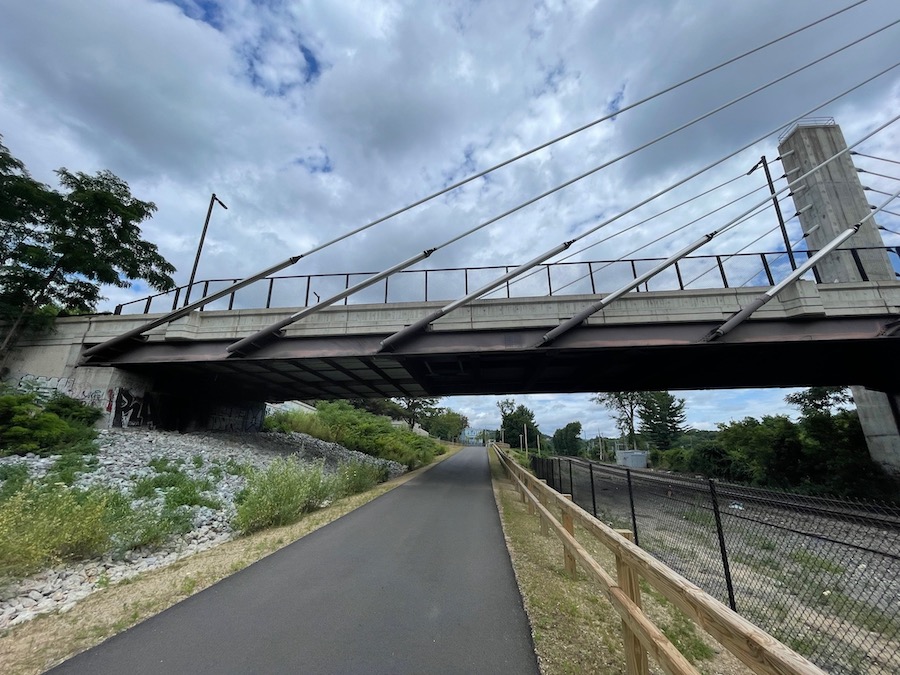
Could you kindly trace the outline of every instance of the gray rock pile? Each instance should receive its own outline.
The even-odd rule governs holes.
[[[235,497],[247,483],[241,467],[265,469],[274,458],[294,456],[302,461],[323,463],[326,471],[336,470],[339,465],[353,461],[371,464],[385,469],[390,479],[403,474],[407,467],[395,462],[380,459],[302,434],[200,432],[185,434],[170,432],[116,429],[100,431],[96,468],[78,476],[75,485],[81,487],[99,485],[130,494],[137,482],[156,473],[150,460],[167,460],[193,479],[208,480],[213,487],[206,495],[220,504],[219,508],[191,506],[192,529],[183,535],[173,538],[160,548],[130,550],[120,560],[109,556],[55,567],[0,589],[0,629],[17,625],[44,613],[71,610],[77,602],[95,590],[159,567],[230,540],[235,534],[231,526]],[[47,474],[56,458],[27,455],[0,458],[0,465],[22,463],[28,468],[30,479],[39,480]],[[161,507],[162,495],[154,499],[132,500],[135,506],[149,503]]]

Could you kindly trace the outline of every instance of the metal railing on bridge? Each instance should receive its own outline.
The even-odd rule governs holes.
[[[637,288],[635,292],[691,290],[764,285],[773,286],[791,271],[784,251],[690,256],[677,262],[669,269]],[[485,298],[504,298],[599,294],[611,291],[661,262],[664,258],[635,258],[627,260],[564,262],[539,265],[533,274],[505,284]],[[461,297],[490,280],[510,271],[516,265],[490,265],[476,267],[415,270],[404,270],[376,285],[344,300],[343,304],[385,304],[397,302],[446,301]],[[280,275],[267,277],[254,284],[231,293],[199,309],[220,310],[242,308],[308,307],[364,278],[371,276],[373,272],[355,272],[297,275]],[[171,290],[117,305],[113,314],[144,314],[173,311],[188,297],[199,299],[237,282],[237,277],[195,281],[188,295],[186,284]],[[900,247],[867,247],[848,249],[863,279],[867,279],[859,254],[860,250],[885,250],[896,269],[900,269]],[[817,269],[812,268],[816,283],[821,283]],[[812,257],[814,251],[796,251]]]

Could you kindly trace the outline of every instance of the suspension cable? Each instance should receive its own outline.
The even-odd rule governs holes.
[[[886,158],[879,157],[858,152],[853,152],[851,154],[881,161],[900,165],[900,161],[895,160]]]
[[[438,250],[447,247],[504,218],[602,170],[706,119],[758,93],[838,54],[900,23],[899,18],[877,29],[766,83],[679,126],[631,150],[603,163],[528,200],[453,237],[434,249]],[[599,229],[605,224],[601,224],[592,231]]]
[[[454,183],[406,206],[400,208],[330,240],[303,253],[300,257],[307,257],[313,254],[424,204],[467,184],[559,142],[633,109],[718,70],[833,18],[868,1],[858,0],[845,7],[732,58],[726,60],[712,67],[626,106],[534,147],[528,150]]]
[[[861,168],[857,168],[857,172],[880,177],[896,181],[900,181],[900,178],[884,174],[878,173]]]
[[[607,262],[595,271],[599,272],[616,263],[626,260],[636,253],[672,235],[677,233],[718,212],[742,200],[767,187],[767,185],[761,185],[753,190],[720,206],[713,210],[668,232],[663,234],[656,238],[621,256],[616,260]],[[590,276],[592,272],[583,275],[559,288],[558,290],[562,290]],[[581,250],[586,250],[605,241],[615,236],[620,233],[616,233]],[[758,213],[762,213],[767,207],[763,207]]]

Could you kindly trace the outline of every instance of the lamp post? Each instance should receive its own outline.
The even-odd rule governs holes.
[[[214,203],[218,202],[226,211],[228,207],[217,197],[215,193],[212,192],[204,224],[201,234],[195,259],[186,291],[184,306],[188,305],[199,262],[200,256],[213,209]]]

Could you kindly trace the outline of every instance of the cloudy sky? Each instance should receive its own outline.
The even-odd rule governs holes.
[[[439,2],[212,0],[0,0],[0,135],[36,178],[55,186],[56,167],[89,172],[108,168],[128,182],[137,197],[155,202],[159,210],[143,231],[178,269],[176,281],[187,282],[212,191],[229,207],[214,211],[197,278],[241,277],[316,246],[583,124],[622,111],[601,124],[305,259],[286,274],[376,271],[443,242],[603,163],[610,166],[435,253],[415,269],[518,263],[601,224],[704,167],[749,145],[747,149],[575,245],[573,261],[663,256],[725,223],[763,197],[761,191],[725,207],[762,186],[761,172],[743,176],[762,156],[776,158],[779,127],[900,61],[899,24],[619,161],[618,157],[900,18],[896,0],[868,0],[823,23],[631,110],[626,107],[761,44],[852,4],[854,0],[689,0],[457,1]],[[900,112],[899,67],[814,113],[835,118],[851,143]],[[783,404],[784,390],[748,392],[685,392],[689,422],[699,429],[744,416],[795,412]],[[608,416],[585,395],[520,397],[547,433],[576,418],[589,434],[614,432]],[[713,242],[704,252],[773,251],[784,247],[770,211]],[[448,400],[480,427],[497,427],[496,397]],[[858,148],[873,157],[899,160],[900,122]],[[109,289],[103,310],[148,293],[139,285],[129,290]],[[900,165],[859,156],[858,167],[900,177]],[[897,181],[867,173],[863,182],[877,190],[894,191]],[[640,226],[650,216],[727,182],[709,194]],[[757,267],[734,261],[734,275],[753,279]],[[555,272],[558,285],[580,276],[572,267]],[[879,223],[900,232],[900,218],[886,214]],[[286,284],[281,303],[303,303]],[[885,231],[886,243],[900,246],[900,236]],[[447,274],[447,298],[459,295]],[[792,240],[800,236],[796,219],[790,222]],[[612,266],[610,281],[624,268]]]

